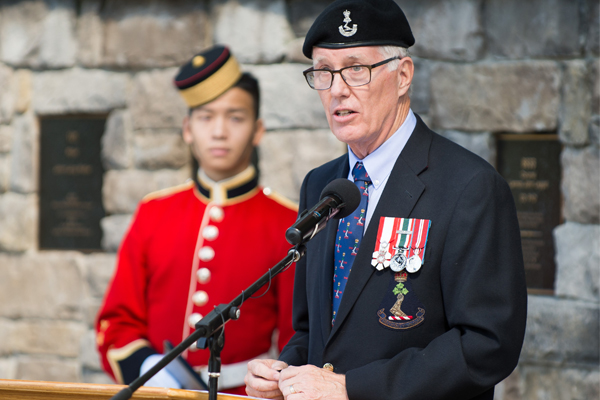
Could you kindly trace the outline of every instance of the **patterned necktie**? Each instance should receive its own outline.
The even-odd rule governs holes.
[[[355,211],[350,215],[341,220],[338,227],[334,257],[333,304],[332,326],[333,326],[341,300],[352,266],[354,260],[359,250],[359,245],[363,235],[365,219],[368,203],[368,187],[371,181],[362,162],[358,161],[354,167],[352,173],[355,182],[361,193],[361,200],[359,205]]]

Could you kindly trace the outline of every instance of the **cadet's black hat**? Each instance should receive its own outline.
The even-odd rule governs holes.
[[[236,84],[242,74],[240,67],[238,63],[227,47],[223,46],[217,45],[194,56],[188,63],[181,67],[174,81],[186,103],[192,108],[205,104],[215,99]]]
[[[312,51],[314,46],[334,49],[351,47],[389,45],[398,46],[408,48],[415,43],[410,26],[402,10],[393,0],[338,0],[330,4],[317,18],[307,33],[303,47],[303,53],[307,58],[312,58]]]

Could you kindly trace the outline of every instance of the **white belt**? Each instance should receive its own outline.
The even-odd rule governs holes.
[[[247,373],[247,364],[252,360],[248,360],[221,366],[221,372],[218,382],[218,390],[228,389],[243,386],[245,385],[244,379]],[[202,367],[195,367],[194,370],[200,375],[204,382],[208,385],[209,382],[208,369],[207,365]],[[270,353],[265,353],[251,359],[265,359],[270,357]]]

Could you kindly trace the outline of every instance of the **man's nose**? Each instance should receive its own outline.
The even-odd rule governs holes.
[[[346,97],[349,95],[350,91],[349,87],[342,77],[340,72],[333,74],[332,83],[330,89],[332,96],[337,97]]]
[[[226,133],[225,118],[219,117],[220,118],[216,118],[212,133],[213,138],[218,138],[220,139],[225,137]]]

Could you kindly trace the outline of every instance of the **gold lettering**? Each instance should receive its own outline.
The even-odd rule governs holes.
[[[533,171],[529,171],[521,170],[520,176],[521,174],[521,179],[529,180],[538,178],[537,177],[537,172]]]
[[[69,146],[65,148],[65,156],[69,158],[76,158],[79,156],[80,152],[79,148]]]
[[[536,193],[529,192],[525,192],[523,193],[519,193],[519,202],[521,203],[530,204],[534,204],[538,202],[538,194]]]
[[[58,164],[53,167],[52,170],[55,175],[90,175],[93,173],[93,169],[92,165],[87,164],[83,164],[67,165]]]
[[[72,130],[73,131],[68,131],[66,134],[66,139],[68,143],[77,143],[79,139],[79,132]]]
[[[521,168],[533,170],[537,168],[537,159],[534,157],[524,157],[522,158],[521,159]]]

